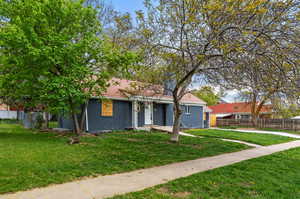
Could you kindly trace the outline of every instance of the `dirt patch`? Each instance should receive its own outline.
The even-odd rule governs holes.
[[[194,144],[196,145],[192,145],[192,148],[197,149],[202,149],[203,148],[202,145],[198,144]]]
[[[128,137],[127,141],[132,142],[139,142],[140,140],[139,139],[129,138]]]
[[[190,147],[196,149],[202,149],[203,148],[201,144],[177,144],[180,146],[185,146]]]
[[[250,182],[243,182],[239,184],[242,186],[245,187],[250,187],[254,184]]]
[[[156,190],[156,192],[160,194],[166,195],[170,195],[171,194],[169,189],[165,187],[162,187]]]
[[[179,198],[185,198],[189,196],[190,195],[192,194],[189,192],[178,192],[172,195]]]
[[[179,198],[185,198],[192,194],[191,192],[180,192],[172,193],[169,189],[165,187],[162,187],[158,189],[157,188],[156,192],[163,195],[169,195]]]

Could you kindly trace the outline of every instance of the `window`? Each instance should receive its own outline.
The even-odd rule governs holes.
[[[102,100],[101,105],[101,116],[109,117],[113,116],[113,101],[111,100]]]
[[[190,106],[184,106],[184,113],[186,114],[190,114]]]
[[[240,119],[250,119],[250,115],[240,115]]]

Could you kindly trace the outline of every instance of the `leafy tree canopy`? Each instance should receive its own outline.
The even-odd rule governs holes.
[[[0,73],[1,77],[0,86],[1,95],[12,99],[21,101],[26,107],[30,107],[43,106],[47,111],[54,112],[59,112],[63,111],[72,112],[74,115],[78,113],[78,109],[82,104],[86,104],[87,100],[94,95],[100,96],[108,85],[108,80],[113,76],[119,73],[125,73],[129,65],[134,61],[136,57],[133,53],[112,47],[102,32],[100,21],[98,19],[96,10],[90,6],[85,6],[84,1],[74,0],[12,0],[10,1],[0,0],[0,14],[1,20],[0,43],[1,63]]]
[[[193,94],[207,103],[208,106],[216,105],[219,101],[220,100],[220,96],[217,94],[215,94],[214,89],[210,86],[204,86],[199,89],[195,90],[192,91]]]

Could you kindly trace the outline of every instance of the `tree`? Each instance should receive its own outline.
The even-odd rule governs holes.
[[[273,96],[271,100],[274,113],[275,117],[282,118],[291,118],[300,115],[300,108],[298,99],[297,99],[299,95],[298,96],[294,96],[282,94],[274,96]]]
[[[256,126],[256,122],[262,108],[266,103],[271,102],[274,97],[281,96],[284,101],[283,96],[290,96],[299,93],[299,85],[296,84],[299,77],[299,35],[299,22],[295,14],[300,3],[296,1],[287,1],[284,3],[280,1],[278,2],[271,2],[266,4],[268,9],[268,15],[258,15],[257,20],[262,24],[266,24],[257,32],[256,37],[262,35],[254,40],[250,43],[251,47],[250,51],[245,52],[238,57],[234,58],[234,62],[231,67],[224,68],[216,72],[222,78],[220,79],[213,75],[210,77],[216,84],[221,85],[229,89],[234,89],[238,90],[243,98],[247,101],[251,103],[252,122]]]
[[[293,76],[294,76],[291,72],[291,66],[287,67],[283,65],[285,61],[280,60],[275,56],[273,61],[266,60],[265,57],[256,57],[252,54],[251,58],[244,56],[242,60],[239,60],[239,64],[234,67],[218,71],[218,73],[221,77],[222,80],[214,83],[221,84],[228,89],[234,89],[240,92],[240,97],[251,104],[251,115],[253,125],[256,125],[256,122],[264,105],[271,102],[271,99],[278,95],[290,92],[289,88],[294,87],[293,82]],[[213,77],[213,81],[216,81],[217,78]]]
[[[223,68],[231,68],[238,65],[236,60],[256,50],[257,43],[261,42],[268,43],[273,42],[271,34],[278,32],[285,28],[284,22],[290,26],[296,27],[294,22],[290,23],[288,18],[283,16],[291,15],[291,9],[297,6],[293,0],[285,1],[249,0],[238,0],[234,1],[230,0],[210,0],[206,1],[200,0],[160,0],[157,6],[149,1],[145,1],[147,13],[137,12],[138,20],[138,27],[137,34],[142,41],[141,44],[146,62],[143,71],[150,67],[151,73],[157,71],[157,81],[162,83],[168,79],[174,81],[174,86],[171,90],[173,96],[174,108],[174,114],[173,135],[171,140],[177,142],[179,138],[180,118],[181,112],[180,105],[180,101],[187,92],[192,79],[195,74],[205,74],[212,71],[219,71]],[[271,57],[276,56],[271,53]],[[169,74],[164,76],[160,74]]]
[[[217,94],[215,94],[214,89],[210,86],[204,86],[197,90],[192,90],[192,94],[193,94],[207,103],[208,106],[216,105],[219,101],[220,100],[220,96]]]
[[[95,95],[100,96],[105,90],[108,85],[108,80],[116,73],[125,71],[127,67],[135,57],[132,53],[113,48],[111,44],[107,41],[101,31],[101,25],[98,19],[96,10],[89,6],[85,6],[83,1],[65,0],[25,0],[27,1],[17,0],[8,1],[0,0],[0,15],[4,24],[1,30],[0,35],[1,55],[5,59],[0,69],[1,80],[0,85],[0,92],[6,97],[24,101],[25,107],[44,107],[48,112],[60,113],[62,112],[71,113],[74,124],[74,129],[77,135],[81,134],[84,125],[85,117],[84,111],[91,96]],[[78,113],[80,116],[78,120]]]

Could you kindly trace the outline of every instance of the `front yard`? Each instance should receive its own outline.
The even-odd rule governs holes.
[[[266,146],[267,145],[277,144],[285,142],[287,142],[295,140],[294,138],[286,137],[277,135],[265,134],[247,133],[243,132],[231,131],[227,130],[207,129],[194,129],[190,130],[187,130],[186,133],[189,133],[198,136],[210,137],[215,138],[221,138],[239,140],[248,142],[252,143]]]
[[[139,199],[143,198],[152,199],[177,199],[181,198],[188,199],[263,199],[300,199],[300,148],[290,150],[267,156],[242,162],[232,165],[197,174],[184,178],[179,179],[166,184],[147,189],[143,191],[120,196],[113,197],[113,199]]]
[[[73,145],[67,145],[68,137],[57,134],[49,133],[43,133],[24,129],[20,126],[15,124],[0,124],[0,193],[12,192],[45,186],[52,184],[67,182],[87,176],[105,175],[129,171],[172,163],[225,153],[247,149],[248,147],[242,144],[226,142],[212,138],[206,138],[202,139],[181,136],[181,142],[177,144],[169,143],[169,135],[163,133],[129,132],[118,132],[106,134],[97,137],[93,136],[87,137],[83,137],[81,144]]]

